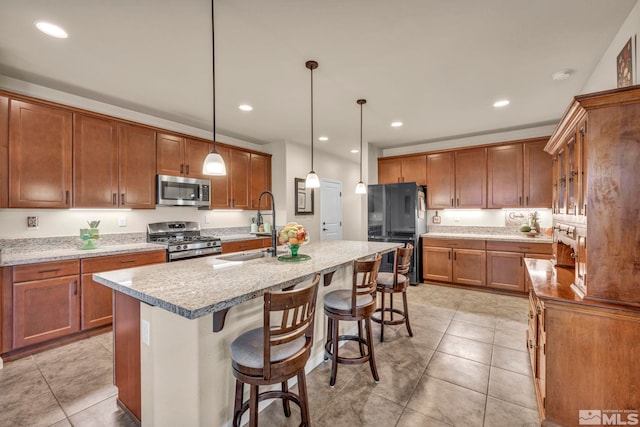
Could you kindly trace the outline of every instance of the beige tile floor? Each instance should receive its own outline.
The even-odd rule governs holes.
[[[409,288],[410,313],[415,337],[409,338],[403,326],[385,327],[385,343],[374,343],[380,380],[376,385],[367,366],[339,366],[336,387],[329,388],[330,362],[322,363],[307,376],[313,426],[349,427],[472,426],[498,427],[539,426],[530,366],[525,346],[527,299],[425,284]],[[6,364],[0,373],[0,426],[134,426],[132,422],[115,404],[116,389],[112,384],[112,355],[111,332]],[[299,412],[294,404],[289,420],[282,413],[282,406],[276,402],[260,413],[260,426],[297,426],[300,422]],[[376,338],[380,327],[375,326]]]

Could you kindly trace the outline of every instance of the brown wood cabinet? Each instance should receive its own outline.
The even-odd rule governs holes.
[[[485,240],[467,240],[449,239],[423,238],[422,260],[423,264],[423,279],[441,282],[480,286],[484,286],[486,282],[485,277],[486,264],[485,257]]]
[[[267,197],[263,198],[262,202],[262,206],[258,206],[258,199],[261,192],[267,190],[271,190],[271,156],[251,153],[251,163],[250,208],[253,209],[259,209],[271,210],[271,198]]]
[[[217,143],[217,152],[220,154],[224,161],[227,169],[227,175],[223,176],[210,176],[211,184],[211,208],[229,208],[231,203],[230,186],[229,182],[230,180],[230,158],[231,148]]]
[[[158,263],[164,263],[166,259],[166,251],[160,249],[159,251],[131,253],[130,254],[106,256],[82,259],[81,264],[82,279],[81,284],[82,293],[81,298],[81,330],[112,324],[112,290],[94,281],[93,274],[106,271],[129,268]]]
[[[39,343],[64,336],[78,331],[80,326],[79,318],[80,304],[79,261],[73,260],[57,262],[33,264],[13,267],[12,349]]]
[[[140,301],[127,295],[114,291],[113,307],[114,319],[113,327],[114,345],[114,382],[118,389],[117,401],[139,422],[141,419],[141,396],[140,321]]]
[[[73,163],[74,176],[73,185],[73,206],[80,208],[111,208],[119,206],[119,189],[118,170],[119,166],[118,145],[118,125],[116,121],[82,114],[74,113],[74,143],[73,150],[74,154]]]
[[[164,175],[180,176],[196,178],[209,179],[209,176],[203,174],[202,169],[205,158],[210,151],[212,143],[202,140],[198,140],[164,132],[157,133],[157,173]]]
[[[0,95],[0,208],[8,208],[9,174],[8,144],[9,104],[9,98]]]
[[[580,410],[602,410],[603,425],[633,425],[628,410],[640,407],[640,395],[637,391],[640,378],[637,369],[637,362],[640,357],[640,310],[634,307],[595,302],[580,298],[570,288],[575,273],[570,269],[558,267],[554,268],[549,261],[526,260],[527,279],[531,285],[529,320],[527,336],[540,417],[544,426],[580,426]]]
[[[551,244],[545,243],[529,243],[494,241],[487,241],[487,286],[493,288],[524,292],[525,286],[524,257],[532,258],[551,259],[552,249]]]
[[[426,185],[427,179],[427,166],[425,153],[424,154],[412,155],[399,157],[383,158],[378,159],[378,184],[406,182],[415,182],[419,185]]]
[[[9,148],[9,207],[18,208],[71,208],[72,174],[72,112],[63,109],[38,103],[9,99],[9,130],[8,134]]]
[[[222,253],[225,254],[235,252],[257,249],[263,248],[270,247],[271,243],[270,238],[260,238],[256,239],[251,239],[236,241],[222,242]]]
[[[230,150],[230,164],[228,168],[231,200],[230,205],[231,208],[247,209],[250,205],[249,201],[250,197],[251,156],[249,152],[233,149]]]
[[[486,208],[486,174],[487,148],[479,148],[432,154],[427,154],[427,187],[428,208],[433,209],[456,208]]]
[[[74,113],[74,157],[73,161],[74,179],[74,207],[85,208],[142,208],[151,209],[155,208],[155,132],[148,128],[120,123],[118,121],[90,115]]]
[[[552,167],[552,158],[543,150],[549,138],[540,138],[520,143],[488,147],[487,173],[488,193],[487,208],[528,208],[533,207],[550,208],[552,203],[551,189]]]

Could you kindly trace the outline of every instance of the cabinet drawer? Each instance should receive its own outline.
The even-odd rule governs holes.
[[[51,278],[75,275],[79,273],[79,260],[69,260],[65,261],[61,261],[13,266],[13,283],[47,279]]]
[[[166,262],[166,251],[161,250],[149,252],[140,252],[120,255],[106,256],[84,259],[82,261],[82,270],[83,274],[100,272],[140,266],[157,263],[162,263]]]
[[[515,252],[527,253],[548,254],[552,254],[552,248],[550,243],[532,243],[516,242],[494,241],[486,241],[486,250]]]
[[[434,238],[423,238],[423,246],[440,247],[444,247],[466,249],[476,249],[485,250],[485,240],[452,239]]]
[[[222,242],[222,253],[228,253],[248,250],[259,249],[265,246],[265,239],[250,239],[252,240],[247,240],[227,242]],[[269,245],[267,242],[267,246]]]

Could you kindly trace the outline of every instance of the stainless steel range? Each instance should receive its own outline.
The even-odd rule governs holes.
[[[167,261],[172,261],[203,256],[219,254],[222,253],[221,239],[211,236],[202,236],[199,222],[177,221],[173,222],[161,222],[148,224],[147,229],[147,241],[154,243],[163,243],[167,245]]]

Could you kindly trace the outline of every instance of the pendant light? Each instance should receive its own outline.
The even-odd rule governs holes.
[[[310,69],[311,75],[311,169],[306,178],[306,184],[305,182],[307,188],[320,188],[320,182],[317,174],[315,173],[313,165],[313,149],[314,145],[313,124],[313,70],[318,67],[318,62],[311,60],[306,62],[306,68]]]
[[[226,168],[223,157],[217,152],[216,145],[216,128],[215,105],[215,42],[214,19],[214,0],[211,0],[211,16],[212,38],[212,80],[213,88],[212,92],[213,110],[212,116],[213,120],[213,141],[212,150],[206,157],[203,164],[203,174],[207,175],[220,176],[226,175]]]
[[[367,102],[366,99],[358,99],[356,103],[360,105],[360,180],[355,189],[356,194],[367,194],[367,188],[362,179],[362,155],[363,149],[362,136],[363,130],[362,132],[363,126],[363,105]]]

